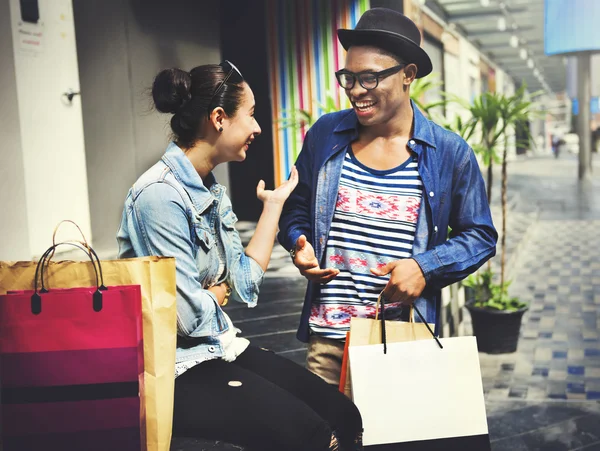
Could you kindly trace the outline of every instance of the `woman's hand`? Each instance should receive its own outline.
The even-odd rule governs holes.
[[[265,190],[265,182],[261,179],[257,186],[257,198],[264,204],[275,204],[281,207],[298,184],[298,173],[296,168],[294,165],[291,171],[290,178],[274,190]]]
[[[219,305],[222,306],[225,300],[228,289],[229,288],[227,283],[223,281],[223,283],[209,287],[207,290],[212,292],[216,297]]]
[[[278,222],[285,202],[297,185],[299,177],[295,165],[291,171],[290,178],[274,190],[264,190],[265,184],[263,180],[258,183],[257,190],[257,197],[263,204],[263,210],[259,219],[253,236],[245,250],[246,255],[256,261],[264,271],[266,271],[271,255],[278,227]]]

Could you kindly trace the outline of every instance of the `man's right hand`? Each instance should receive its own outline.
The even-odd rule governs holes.
[[[310,281],[323,284],[327,283],[334,279],[339,273],[339,269],[331,268],[321,269],[315,255],[314,249],[310,243],[307,240],[305,235],[301,235],[296,242],[295,249],[295,256],[293,260],[294,265],[299,269],[301,274]]]

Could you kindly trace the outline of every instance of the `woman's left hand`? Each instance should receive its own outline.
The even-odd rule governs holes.
[[[257,198],[264,204],[268,203],[273,204],[283,205],[283,204],[298,184],[298,172],[295,166],[293,166],[291,172],[289,179],[281,184],[281,185],[274,190],[265,190],[265,182],[261,179],[257,186]]]

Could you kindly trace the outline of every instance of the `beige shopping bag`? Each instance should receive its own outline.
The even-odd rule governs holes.
[[[169,451],[172,428],[176,337],[176,300],[175,259],[162,257],[144,257],[140,258],[106,261],[101,262],[105,285],[140,285],[142,297],[144,357],[144,386],[142,390],[142,420],[145,415],[147,451]],[[69,288],[96,285],[96,277],[92,262],[59,261],[48,263],[44,277],[50,287],[59,288]],[[4,294],[8,291],[33,289],[34,278],[37,262],[23,261],[19,262],[0,262],[0,294]]]
[[[349,353],[349,347],[361,346],[382,343],[382,321],[378,319],[378,313],[375,319],[359,318],[351,318],[350,332],[347,335],[346,345],[344,351],[340,381],[339,390],[351,399],[353,398],[351,386],[351,375],[348,355]],[[385,321],[385,331],[388,343],[413,341],[425,339],[432,339],[432,334],[424,323],[418,323],[414,321],[414,310],[411,306],[410,317],[410,322],[400,321]],[[383,304],[381,297],[377,300],[379,304]],[[430,324],[429,327],[433,329],[434,325]]]

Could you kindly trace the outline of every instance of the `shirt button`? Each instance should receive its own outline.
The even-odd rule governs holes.
[[[324,207],[322,206],[320,206],[320,213],[323,213],[324,211]]]
[[[432,191],[430,191],[429,194],[430,197],[434,197],[434,192]]]
[[[436,226],[434,226],[434,233],[437,233],[438,231],[438,227]]]
[[[410,145],[414,145],[415,143],[415,141],[411,139],[409,142]]]
[[[208,347],[208,351],[211,353],[214,353],[216,348],[215,347],[211,345],[211,346]]]
[[[324,242],[324,238],[322,236],[319,241],[322,246]]]

